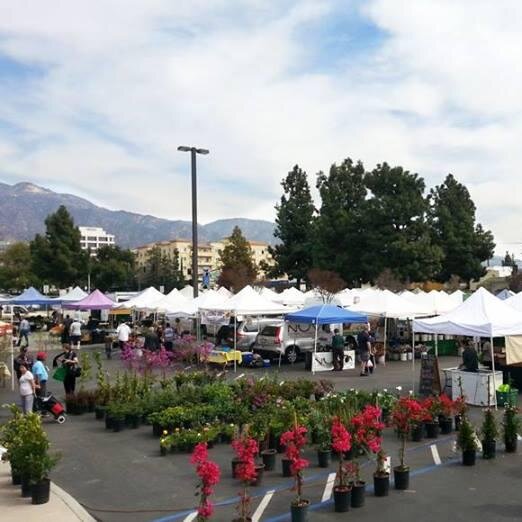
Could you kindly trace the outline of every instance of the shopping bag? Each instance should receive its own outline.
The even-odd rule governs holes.
[[[61,366],[56,369],[53,374],[53,379],[63,382],[65,378],[67,373],[67,369],[65,367]]]

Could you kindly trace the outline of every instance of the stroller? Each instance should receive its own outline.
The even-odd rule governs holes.
[[[50,393],[45,397],[36,397],[35,406],[36,411],[43,412],[48,412],[53,415],[55,419],[59,424],[63,424],[66,421],[65,410],[62,404]]]

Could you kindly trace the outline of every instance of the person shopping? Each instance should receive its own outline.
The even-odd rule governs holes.
[[[368,376],[368,362],[370,357],[371,347],[371,340],[369,332],[369,325],[364,325],[363,331],[360,332],[357,337],[358,349],[358,355],[360,362],[360,376]]]
[[[32,369],[32,373],[34,377],[36,386],[36,395],[40,398],[45,398],[47,393],[46,387],[48,379],[48,371],[44,363],[46,359],[46,352],[38,352],[36,356],[37,361],[33,365]]]
[[[53,361],[53,367],[58,366],[58,362],[66,368],[66,374],[63,382],[66,395],[70,394],[75,392],[75,388],[78,366],[78,360],[77,355],[70,345],[66,345],[66,350],[55,357]]]
[[[334,335],[331,341],[332,346],[333,368],[334,371],[342,371],[344,364],[344,343],[345,345],[344,337],[340,334],[338,329],[334,329]]]
[[[21,375],[19,381],[19,391],[21,398],[21,402],[22,410],[23,414],[31,413],[33,410],[35,391],[36,390],[34,378],[31,372],[27,368],[23,363],[20,367]]]

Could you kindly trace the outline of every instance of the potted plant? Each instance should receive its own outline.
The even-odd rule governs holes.
[[[327,380],[320,380],[314,384],[313,391],[316,402],[322,399],[334,390],[334,385],[331,381]]]
[[[332,438],[330,428],[330,422],[325,422],[323,418],[323,422],[319,422],[315,427],[315,434],[317,445],[318,466],[322,468],[328,468],[330,464],[332,451]]]
[[[401,441],[399,456],[400,465],[393,468],[394,474],[394,479],[395,489],[404,490],[408,489],[409,485],[409,473],[410,469],[404,462],[406,442],[411,432],[413,426],[421,421],[424,415],[424,410],[421,404],[415,399],[408,397],[401,397],[395,405],[392,414],[392,425],[394,426]]]
[[[293,428],[281,435],[281,443],[285,448],[285,454],[287,459],[290,463],[290,471],[295,480],[295,486],[296,496],[291,503],[291,518],[292,522],[306,522],[310,500],[302,498],[303,478],[303,472],[310,463],[302,457],[302,451],[307,441],[306,437],[307,431],[306,427],[299,425],[297,421],[297,416],[295,416],[295,420]]]
[[[350,428],[352,436],[353,457],[353,462],[352,466],[354,474],[354,480],[352,484],[351,499],[351,507],[357,508],[363,506],[365,501],[365,493],[366,483],[361,479],[360,472],[359,457],[363,454],[375,454],[380,451],[382,439],[381,434],[384,424],[380,421],[382,413],[380,408],[372,405],[367,404],[361,412],[353,416],[350,421]]]
[[[333,419],[331,430],[331,444],[332,450],[338,454],[339,460],[338,468],[336,476],[336,484],[333,489],[334,503],[334,510],[337,512],[345,512],[349,510],[351,499],[351,487],[348,483],[346,476],[346,472],[344,464],[344,454],[351,449],[351,435],[343,424],[338,416]]]
[[[520,429],[520,418],[518,415],[519,409],[512,406],[506,405],[503,417],[502,425],[506,453],[515,453],[517,450],[517,445],[518,433]]]
[[[454,402],[445,394],[441,394],[438,399],[439,400],[440,408],[439,420],[440,432],[445,435],[452,433],[453,421],[452,417],[454,410]]]
[[[457,444],[462,453],[462,464],[466,466],[471,466],[475,465],[476,457],[476,452],[478,447],[476,435],[474,428],[467,416],[463,416],[461,422],[457,438]]]
[[[239,516],[232,520],[234,522],[247,522],[251,521],[251,497],[248,491],[249,486],[253,484],[258,479],[258,470],[256,469],[255,458],[259,449],[257,441],[246,434],[244,434],[233,441],[232,445],[238,459],[239,463],[236,469],[236,477],[242,482],[242,490],[239,495],[239,503],[236,509]]]
[[[4,407],[8,407],[11,413],[11,418],[4,424],[0,428],[0,444],[7,450],[2,459],[10,462],[11,471],[12,485],[21,485],[21,462],[20,449],[22,442],[22,426],[24,421],[24,417],[19,407],[14,404],[9,405],[4,405]]]
[[[467,407],[464,396],[459,396],[453,402],[453,410],[455,425],[455,431],[459,431],[462,418],[467,412]]]
[[[427,397],[423,402],[423,406],[425,410],[426,414],[425,421],[424,421],[426,432],[426,438],[438,438],[439,426],[438,421],[441,411],[440,402],[437,397]]]
[[[196,445],[191,457],[191,463],[196,466],[196,472],[199,478],[196,495],[200,497],[199,505],[197,509],[198,517],[198,522],[202,522],[209,519],[213,513],[213,505],[210,500],[210,496],[213,492],[213,486],[219,483],[220,477],[220,468],[216,463],[208,459],[208,451],[206,443],[202,442]]]
[[[496,455],[496,442],[499,432],[494,413],[490,408],[484,409],[484,416],[481,428],[483,459],[493,459]]]
[[[386,461],[387,457],[385,452],[381,449],[377,454],[376,461],[377,466],[373,476],[374,480],[374,492],[375,496],[380,497],[388,496],[389,492],[389,480],[390,474],[386,468]]]

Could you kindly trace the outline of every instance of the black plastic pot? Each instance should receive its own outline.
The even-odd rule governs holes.
[[[453,421],[451,417],[442,417],[439,421],[440,430],[441,434],[445,434],[443,435],[450,434],[452,431],[453,425]]]
[[[430,439],[433,439],[438,437],[439,431],[439,424],[436,422],[427,422],[426,424],[425,422],[426,433],[426,437]]]
[[[417,442],[418,442],[422,441],[424,434],[424,425],[422,424],[418,424],[413,427],[411,431],[411,435],[412,441]]]
[[[250,485],[254,487],[259,486],[262,484],[264,471],[265,467],[264,464],[257,464],[255,467],[256,475],[256,479],[252,481],[251,481]]]
[[[32,496],[32,486],[30,482],[29,478],[22,477],[21,482],[21,496],[24,497],[28,497]]]
[[[351,508],[359,508],[364,506],[365,500],[365,490],[366,484],[363,480],[352,484],[351,495]]]
[[[124,423],[124,419],[118,418],[113,418],[112,421],[112,428],[113,432],[120,432],[123,427]]]
[[[272,471],[275,469],[276,463],[276,459],[277,451],[274,449],[267,449],[263,451],[262,450],[261,455],[264,466],[264,470],[267,471]]]
[[[160,445],[160,455],[162,456],[166,456],[167,454],[167,447],[163,446],[164,445]]]
[[[239,459],[235,458],[233,458],[231,463],[232,469],[232,476],[233,478],[237,478],[236,470],[237,466],[242,462]]]
[[[393,469],[394,473],[394,486],[396,490],[407,490],[409,487],[409,479],[410,471],[408,467],[402,468],[398,466]]]
[[[454,419],[455,423],[455,431],[459,431],[462,419],[462,416],[460,415],[455,415]]]
[[[352,447],[350,450],[344,453],[344,460],[350,461],[353,460],[354,453],[354,449]]]
[[[138,428],[140,423],[140,419],[139,415],[131,414],[125,416],[125,424],[132,429],[136,429]]]
[[[514,439],[505,439],[505,449],[506,453],[516,453],[517,451],[517,440],[516,438]]]
[[[308,510],[310,502],[307,500],[302,499],[299,505],[292,503],[291,506],[291,522],[308,522]]]
[[[282,471],[283,477],[290,477],[292,476],[291,469],[291,460],[284,458],[281,460],[282,466]]]
[[[482,443],[482,447],[483,459],[494,459],[496,455],[496,441],[494,440],[483,440]]]
[[[97,420],[101,420],[104,419],[106,410],[106,407],[96,406],[94,412],[95,410],[95,417]]]
[[[11,474],[12,484],[15,485],[19,485],[21,484],[21,480],[22,478],[20,473],[16,471],[11,468]]]
[[[351,486],[337,486],[333,488],[334,508],[334,512],[345,512],[349,511],[350,506],[351,502]]]
[[[374,474],[374,493],[376,497],[383,497],[388,496],[389,492],[390,478],[389,474],[381,475]]]
[[[106,414],[105,419],[105,428],[109,430],[112,429],[113,425],[113,419],[110,415]]]
[[[162,430],[163,432],[162,426],[158,423],[153,423],[152,426],[152,430],[153,436],[158,437],[160,437],[162,434]]]
[[[318,460],[318,466],[321,468],[328,468],[330,464],[331,460],[331,450],[323,450],[319,449],[317,452]]]
[[[465,450],[463,451],[462,452],[462,464],[465,466],[474,466],[476,461],[476,450]]]
[[[50,480],[46,478],[32,486],[32,504],[38,505],[43,504],[49,502],[50,492]]]

